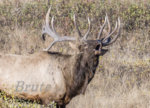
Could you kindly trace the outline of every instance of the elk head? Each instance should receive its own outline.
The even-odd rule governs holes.
[[[120,34],[120,19],[117,20],[116,23],[114,30],[112,31],[111,27],[107,14],[106,14],[104,23],[101,27],[97,37],[97,39],[93,40],[88,40],[89,33],[91,29],[91,22],[89,18],[88,17],[88,22],[89,26],[88,30],[84,36],[83,37],[77,25],[76,18],[75,14],[74,17],[74,22],[76,29],[78,33],[78,37],[65,36],[61,37],[56,31],[54,27],[54,16],[52,17],[51,22],[51,28],[49,25],[49,16],[51,8],[52,7],[50,7],[46,15],[46,21],[44,27],[43,25],[42,33],[42,37],[45,41],[45,37],[44,34],[48,34],[50,36],[54,39],[53,41],[45,51],[48,51],[56,42],[69,41],[76,41],[75,47],[77,48],[79,52],[90,54],[99,55],[103,54],[103,52],[102,48],[111,44],[116,41],[118,37]],[[106,27],[106,22],[108,25],[108,30],[107,34],[103,39],[102,37],[102,33],[104,30],[105,25]],[[117,32],[115,36],[112,38],[111,36],[116,32]],[[106,33],[106,30],[105,31]]]

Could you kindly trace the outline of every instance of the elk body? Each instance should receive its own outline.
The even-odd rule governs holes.
[[[46,15],[46,21],[42,31],[42,35],[44,38],[44,34],[48,34],[50,36],[54,38],[54,40],[50,46],[44,51],[39,52],[29,55],[24,56],[22,55],[12,55],[8,54],[6,55],[0,54],[0,90],[7,92],[8,94],[12,94],[20,98],[32,100],[41,100],[42,104],[47,105],[50,101],[54,101],[58,103],[58,105],[65,105],[70,102],[73,97],[79,94],[84,93],[88,84],[93,77],[95,73],[98,62],[99,55],[103,55],[103,47],[111,44],[116,41],[120,33],[120,22],[119,18],[113,31],[111,31],[111,27],[107,15],[106,15],[104,24],[102,26],[96,40],[87,40],[90,29],[91,28],[90,24],[90,20],[88,17],[89,28],[86,34],[83,37],[80,32],[77,25],[75,15],[74,18],[74,22],[79,36],[77,37],[65,36],[61,37],[56,33],[53,22],[54,22],[54,17],[52,17],[51,24],[51,29],[49,25],[49,20],[50,8]],[[69,55],[56,52],[52,52],[48,51],[56,42],[60,42],[63,41],[73,41],[74,46],[76,47],[75,51],[76,53],[72,55]],[[106,24],[108,24],[108,35],[102,39],[101,37],[103,30]],[[114,39],[110,37],[115,33]]]

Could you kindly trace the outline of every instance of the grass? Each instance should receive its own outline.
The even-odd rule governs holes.
[[[92,24],[91,38],[93,39],[97,36],[100,26],[104,20],[105,13],[107,12],[109,16],[111,22],[113,27],[118,16],[121,18],[122,28],[121,34],[118,40],[112,45],[108,47],[109,51],[102,57],[100,57],[100,63],[97,70],[96,74],[92,81],[88,86],[85,95],[80,95],[74,98],[71,102],[67,107],[68,108],[134,108],[148,108],[150,105],[150,79],[150,35],[150,4],[148,0],[128,0],[124,1],[118,0],[108,0],[104,1],[96,0],[88,0],[91,2],[87,2],[87,0],[73,0],[75,1],[67,0],[57,0],[59,1],[50,0],[50,4],[52,4],[52,11],[50,17],[55,14],[55,23],[57,32],[62,35],[77,35],[73,22],[73,15],[74,13],[78,15],[78,19],[81,31],[84,33],[88,27],[86,19],[88,15],[91,18]],[[0,0],[0,49],[2,53],[25,54],[33,53],[39,51],[48,46],[51,41],[50,37],[46,37],[46,42],[43,42],[41,38],[41,30],[43,21],[45,17],[46,12],[49,6],[46,1],[42,0],[34,1],[36,0],[23,0],[25,1],[17,0]],[[22,108],[27,108],[40,107],[40,105],[35,102],[34,103],[26,101],[18,100],[13,97],[9,99],[3,92],[0,96],[0,104],[2,108],[14,108],[18,106]],[[67,53],[71,53],[73,50],[68,47],[68,43],[60,43],[54,46],[52,50],[60,51]]]

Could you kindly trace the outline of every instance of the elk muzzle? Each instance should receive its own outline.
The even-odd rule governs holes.
[[[98,43],[95,49],[95,55],[100,55],[101,54],[102,46],[101,40],[97,40]]]

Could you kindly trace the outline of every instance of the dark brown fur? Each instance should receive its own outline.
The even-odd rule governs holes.
[[[94,76],[97,66],[99,62],[99,55],[95,55],[94,51],[95,51],[98,44],[96,40],[95,41],[91,40],[86,43],[80,43],[77,47],[79,51],[79,52],[72,56],[67,55],[56,54],[59,56],[65,60],[62,65],[64,66],[62,71],[65,79],[66,85],[67,90],[66,93],[62,99],[62,101],[61,101],[64,105],[70,102],[71,99],[75,96],[82,93],[83,95],[86,89],[88,84]],[[103,54],[102,51],[101,54]],[[64,61],[62,59],[60,60]],[[74,68],[71,68],[72,67]]]

